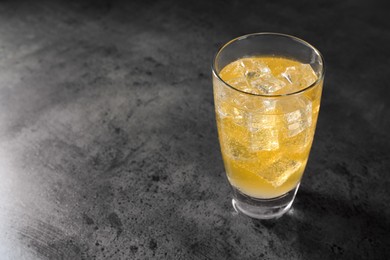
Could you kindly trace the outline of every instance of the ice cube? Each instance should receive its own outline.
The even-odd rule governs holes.
[[[245,94],[238,94],[240,95],[236,95],[236,96],[233,100],[234,104],[241,108],[247,112],[258,110],[259,104],[261,104],[261,102],[258,102],[260,101],[253,98],[252,98]]]
[[[222,124],[222,129],[220,137],[222,151],[224,155],[234,160],[246,161],[250,161],[256,159],[254,153],[249,149],[248,142],[248,138],[246,132],[231,132],[235,127],[232,125],[226,124]]]
[[[281,78],[287,83],[295,86],[296,87],[307,87],[312,84],[317,80],[317,77],[310,64],[299,64],[301,65],[287,67],[283,73],[281,73]]]
[[[254,132],[264,128],[271,128],[276,126],[278,122],[278,118],[276,115],[258,114],[257,114],[254,113],[249,115],[248,123],[248,127],[249,131]]]
[[[300,133],[311,126],[312,122],[312,102],[305,98],[296,98],[289,103],[294,104],[290,106],[295,110],[288,112],[284,114],[285,122],[286,122],[287,134],[290,137],[294,136]],[[288,111],[286,106],[284,109]]]
[[[294,160],[289,159],[284,157],[278,157],[268,165],[264,165],[259,172],[258,175],[265,180],[270,183],[275,187],[279,186],[286,182],[290,176],[298,171],[302,165],[302,162]]]
[[[227,71],[224,71],[224,73],[229,73],[232,77],[225,80],[228,84],[242,91],[257,94],[271,94],[281,89],[287,85],[283,80],[279,79],[273,75],[269,67],[263,62],[249,59],[243,59],[234,66]]]
[[[250,132],[250,147],[251,151],[255,152],[260,151],[270,151],[275,150],[279,148],[278,131],[276,128],[263,128],[254,132]]]
[[[245,71],[244,75],[248,73],[246,72],[258,72],[269,73],[270,71],[270,70],[266,64],[258,60],[254,60],[254,59],[249,58],[247,59],[243,59],[239,62],[239,66]]]
[[[265,64],[259,63],[258,62],[256,69],[252,70],[247,70],[245,73],[246,80],[248,85],[252,87],[255,90],[260,91],[259,95],[260,94],[269,94],[277,91],[281,89],[287,85],[284,81],[277,78],[273,76],[270,69]]]
[[[310,148],[311,140],[312,142],[313,134],[312,129],[308,128],[306,129],[300,133],[292,137],[287,137],[283,139],[283,144],[285,148],[291,151],[290,155],[293,156],[297,156],[299,157],[307,153]]]
[[[269,99],[267,100],[263,100],[262,104],[263,110],[263,111],[268,112],[270,112],[275,111],[277,103],[277,102],[278,101]]]
[[[251,89],[246,80],[244,77],[239,77],[241,78],[235,78],[227,80],[226,81],[229,85],[234,87],[235,88],[245,92],[251,92],[252,89]]]
[[[248,83],[255,89],[259,90],[264,94],[271,94],[275,92],[280,90],[286,86],[286,83],[279,79],[278,79],[272,75],[266,75],[255,77],[248,79]]]
[[[282,73],[281,74],[282,77],[287,80],[288,83],[293,84],[292,77],[291,79],[290,73],[287,72],[287,68],[286,71]],[[291,68],[294,69],[296,68]]]
[[[254,76],[257,74],[260,75],[270,74],[271,72],[270,68],[264,63],[260,61],[252,60],[245,60],[240,63],[245,72],[244,75],[249,77]]]
[[[259,61],[256,61],[244,59],[238,64],[242,67],[243,74],[242,76],[246,83],[246,87],[242,79],[239,84],[235,83],[241,87],[240,89],[244,91],[253,93],[258,94],[267,94],[272,93],[281,89],[286,85],[283,81],[274,77],[269,67],[265,64]]]
[[[314,83],[317,79],[318,78],[310,64],[301,64],[300,69],[301,73],[301,77],[302,79],[306,84],[308,86]]]
[[[225,133],[226,134],[221,136],[221,140],[222,150],[225,156],[235,160],[245,161],[249,161],[255,159],[254,154],[250,151],[248,146],[246,144],[242,144],[239,139],[234,136],[230,136]]]
[[[249,140],[250,138],[250,149],[253,151],[270,151],[275,150],[279,148],[279,133],[277,127],[278,118],[274,115],[267,115],[261,114],[263,115],[251,115],[248,120],[248,128],[250,135]]]
[[[233,123],[239,125],[243,125],[244,121],[245,111],[234,106],[229,102],[220,102],[216,104],[216,110],[220,118],[227,118],[231,119]]]
[[[290,137],[296,135],[305,129],[305,127],[302,121],[302,117],[303,117],[301,109],[296,111],[292,112],[285,115],[287,122],[288,134]]]

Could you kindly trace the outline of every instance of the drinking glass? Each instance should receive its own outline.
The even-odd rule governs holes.
[[[291,207],[298,190],[303,173],[307,163],[315,131],[319,111],[324,75],[324,64],[322,56],[318,50],[308,43],[298,38],[288,35],[276,33],[256,33],[239,37],[228,42],[219,49],[214,58],[212,66],[214,100],[219,140],[226,173],[233,192],[232,204],[236,210],[254,218],[263,219],[278,218],[288,211]],[[221,75],[221,71],[228,65],[240,59],[253,57],[268,57],[283,58],[299,62],[303,67],[308,68],[316,75],[314,81],[296,90],[281,94],[269,93],[254,93],[228,83]],[[306,76],[297,74],[293,77],[300,77]]]

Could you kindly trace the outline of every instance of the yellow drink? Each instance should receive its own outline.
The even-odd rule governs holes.
[[[300,181],[307,162],[313,138],[319,110],[321,91],[322,86],[311,88],[305,91],[292,95],[285,95],[304,89],[317,82],[317,77],[310,65],[282,57],[260,57],[241,58],[229,64],[220,71],[219,76],[233,88],[227,87],[218,82],[214,82],[216,111],[218,131],[225,168],[230,183],[244,194],[258,198],[274,198],[284,194],[296,187]]]

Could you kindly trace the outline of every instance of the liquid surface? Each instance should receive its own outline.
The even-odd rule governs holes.
[[[295,187],[299,182],[306,165],[312,142],[319,109],[319,104],[322,85],[317,86],[299,94],[277,98],[256,96],[243,93],[228,87],[221,83],[215,82],[214,87],[217,121],[220,142],[227,176],[231,184],[245,194],[259,198],[272,198],[282,195]],[[317,77],[310,65],[280,57],[252,57],[238,60],[229,64],[221,70],[220,76],[225,82],[238,89],[249,93],[267,95],[276,95],[290,93],[307,87],[316,81]]]

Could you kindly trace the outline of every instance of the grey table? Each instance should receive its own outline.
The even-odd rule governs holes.
[[[390,29],[386,5],[369,1],[286,1],[282,2],[216,1],[197,3],[178,1],[153,2],[148,0],[127,2],[86,1],[82,2],[38,1],[33,2],[0,1],[0,259],[390,259],[390,157],[390,112],[389,107]],[[230,190],[225,177],[216,132],[210,68],[212,55],[221,44],[239,35],[259,31],[273,31],[291,34],[305,39],[320,49],[326,60],[327,72],[319,121],[310,159],[302,184],[292,211],[277,221],[257,221],[235,213],[231,207]]]

